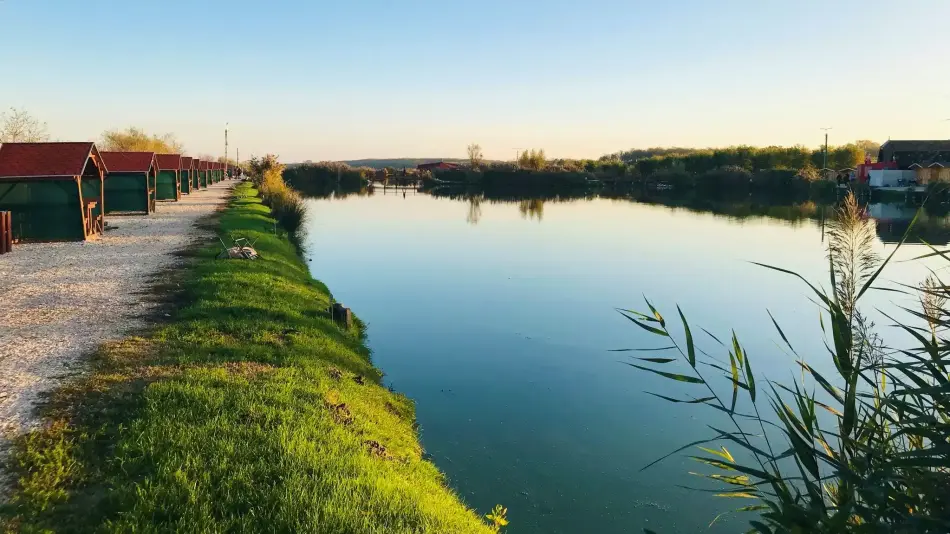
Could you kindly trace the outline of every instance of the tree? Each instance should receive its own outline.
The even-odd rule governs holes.
[[[518,162],[519,166],[522,168],[534,170],[543,170],[546,166],[546,156],[543,149],[532,149],[529,151],[524,151],[520,154]]]
[[[481,148],[479,144],[473,143],[468,146],[467,149],[470,165],[473,170],[478,170],[483,162],[484,158]]]
[[[101,148],[107,151],[130,152],[153,152],[163,154],[180,154],[184,152],[184,147],[171,132],[160,136],[147,134],[141,129],[134,127],[129,127],[126,131],[113,130],[107,131],[102,134]],[[208,160],[213,161],[214,157]]]
[[[854,143],[865,155],[869,155],[872,159],[872,160],[876,161],[880,150],[880,143],[874,141],[868,140],[859,140]]]
[[[49,136],[46,123],[40,121],[24,110],[15,108],[10,108],[9,112],[0,114],[0,143],[5,142],[44,142],[49,140]]]

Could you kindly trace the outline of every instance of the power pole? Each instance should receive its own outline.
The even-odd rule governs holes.
[[[825,133],[825,140],[823,160],[823,168],[827,169],[828,149],[828,131],[834,128],[830,127],[827,127],[825,128],[821,128]]]
[[[225,162],[224,160],[225,165],[227,165],[228,159],[228,129],[229,123],[226,123],[225,132]]]

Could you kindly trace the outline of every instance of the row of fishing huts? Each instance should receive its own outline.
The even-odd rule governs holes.
[[[100,152],[94,142],[49,142],[45,143],[5,143],[0,146],[0,212],[10,212],[13,241],[31,240],[38,241],[86,240],[97,238],[103,231],[107,214],[149,214],[155,211],[157,201],[174,201],[233,176],[235,170],[222,163],[202,160],[178,154],[158,154],[151,152]]]

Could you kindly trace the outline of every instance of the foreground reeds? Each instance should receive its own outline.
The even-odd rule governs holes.
[[[707,332],[696,338],[684,314],[677,308],[683,334],[673,334],[663,316],[648,300],[645,313],[621,310],[631,322],[666,341],[671,357],[636,358],[629,365],[685,385],[695,393],[685,396],[655,395],[671,402],[699,405],[726,414],[730,427],[711,427],[711,438],[687,445],[675,453],[699,445],[702,453],[691,458],[715,470],[701,474],[718,485],[718,496],[752,501],[735,511],[756,513],[750,524],[754,533],[828,532],[950,532],[950,345],[944,336],[950,323],[946,306],[950,289],[934,274],[918,288],[904,286],[904,291],[920,293],[921,310],[902,308],[906,320],[891,319],[917,343],[908,347],[884,347],[872,324],[859,311],[859,300],[871,289],[898,248],[882,261],[872,253],[873,225],[851,196],[843,203],[829,233],[830,292],[805,281],[821,310],[827,355],[834,362],[835,376],[822,376],[793,345],[775,321],[777,333],[802,370],[801,379],[789,384],[756,378],[750,358],[734,334],[725,344]],[[706,351],[699,339],[709,339],[713,349]],[[793,276],[802,277],[778,267],[763,266]],[[727,360],[712,356],[720,351]],[[769,410],[758,411],[763,402]]]

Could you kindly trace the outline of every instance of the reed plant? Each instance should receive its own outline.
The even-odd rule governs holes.
[[[639,357],[625,363],[678,383],[695,393],[678,396],[649,393],[672,403],[687,404],[724,413],[730,426],[710,426],[711,436],[680,448],[650,465],[690,448],[700,447],[691,457],[707,469],[698,475],[712,481],[719,497],[745,499],[750,503],[733,511],[752,513],[751,532],[769,533],[826,532],[950,532],[950,345],[947,338],[949,288],[934,274],[918,286],[903,285],[890,290],[918,295],[920,308],[900,307],[903,319],[884,314],[914,342],[902,347],[886,347],[860,308],[861,299],[873,288],[901,245],[883,259],[873,254],[874,223],[851,195],[842,203],[830,228],[828,251],[830,289],[825,289],[784,268],[759,264],[804,282],[820,309],[827,358],[833,362],[835,373],[825,377],[797,350],[773,317],[773,323],[786,351],[793,355],[802,375],[789,383],[765,379],[753,371],[753,362],[735,333],[724,342],[707,331],[696,332],[678,306],[676,316],[683,333],[674,333],[660,311],[647,300],[645,311],[619,310],[629,321],[665,341],[666,357]],[[935,249],[924,257],[950,258],[946,253]],[[900,244],[914,228],[912,222]]]

